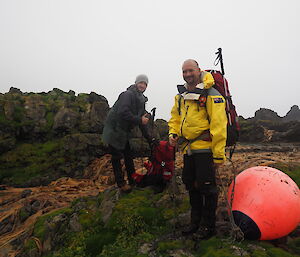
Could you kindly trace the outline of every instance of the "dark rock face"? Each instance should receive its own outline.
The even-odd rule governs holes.
[[[28,169],[30,163],[35,172],[34,177],[29,177],[25,183],[23,179],[22,185],[32,186],[41,185],[45,185],[53,180],[66,175],[73,176],[80,175],[91,160],[104,154],[106,150],[101,141],[101,135],[104,125],[104,121],[109,109],[108,102],[104,97],[93,92],[89,94],[80,94],[75,97],[75,92],[70,90],[68,93],[56,88],[47,93],[22,93],[19,89],[11,88],[9,92],[0,95],[0,161],[3,165],[0,168],[0,182],[15,185],[21,182],[15,183],[8,178],[15,172],[10,169]],[[17,149],[19,145],[27,144],[31,151],[33,148],[36,152],[28,154]],[[63,146],[53,150],[53,144],[59,140],[63,142]],[[12,156],[17,162],[14,168],[9,156]],[[55,158],[46,158],[47,154],[55,154]],[[41,173],[45,168],[45,174]],[[7,153],[11,150],[11,154]],[[53,162],[54,159],[58,160]]]
[[[287,122],[292,121],[300,121],[300,110],[298,106],[297,105],[293,105],[295,106],[292,106],[290,110],[286,115],[287,116],[283,117],[283,121]]]
[[[259,110],[255,112],[255,116],[254,116],[253,120],[266,120],[273,121],[277,122],[275,121],[280,121],[281,118],[280,117],[277,113],[269,109],[261,108]]]
[[[255,112],[255,116],[253,118],[245,119],[241,117],[239,120],[241,127],[240,137],[239,141],[242,142],[256,143],[261,142],[300,142],[300,135],[299,137],[300,129],[300,111],[298,106],[294,105],[288,113],[284,117],[280,117],[277,113],[271,110],[263,108]]]
[[[71,130],[75,128],[78,122],[79,118],[79,114],[72,110],[71,109],[62,107],[55,116],[54,119],[53,129],[56,131],[63,132],[71,132]]]

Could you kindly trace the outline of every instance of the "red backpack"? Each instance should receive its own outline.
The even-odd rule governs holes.
[[[175,147],[171,146],[168,141],[160,141],[159,144],[154,146],[152,150],[152,154],[151,155],[150,160],[144,163],[144,167],[147,169],[147,173],[145,175],[141,174],[134,173],[132,176],[138,184],[145,180],[149,182],[148,184],[163,183],[170,181],[173,175],[174,171],[175,149]],[[156,179],[150,179],[154,177]]]
[[[238,121],[238,117],[235,106],[232,101],[232,97],[229,90],[228,85],[228,83],[226,79],[220,71],[212,70],[206,70],[206,71],[211,73],[215,81],[215,85],[213,87],[224,97],[226,106],[225,108],[228,122],[227,125],[227,137],[226,146],[231,146],[235,145],[238,140],[240,131],[240,126]]]

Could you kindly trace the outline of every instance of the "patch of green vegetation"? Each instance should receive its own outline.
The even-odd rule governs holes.
[[[267,250],[267,252],[268,256],[273,257],[296,257],[296,256],[283,250],[279,248],[271,248]]]
[[[72,209],[68,208],[63,208],[50,213],[44,215],[39,217],[37,221],[34,226],[34,228],[33,235],[40,239],[41,240],[43,240],[47,231],[46,230],[45,222],[48,220],[50,220],[54,217],[60,214],[64,214],[69,215],[72,213]]]
[[[88,229],[91,227],[99,225],[103,226],[102,220],[102,216],[100,212],[98,211],[95,212],[95,211],[88,209],[83,209],[85,210],[81,210],[79,214],[79,222],[83,227],[84,229]]]
[[[30,215],[30,213],[26,211],[24,207],[23,206],[20,210],[19,215],[19,217],[22,222],[26,220]]]
[[[88,255],[89,256],[95,256],[100,253],[102,252],[104,246],[107,245],[113,244],[115,241],[117,236],[116,232],[112,231],[108,229],[103,229],[97,233],[90,236],[85,240],[86,246],[86,251],[85,251]]]
[[[183,241],[178,240],[174,240],[172,241],[163,241],[158,243],[158,249],[157,247],[158,252],[162,252],[161,253],[165,252],[169,250],[181,249],[185,247],[184,246]]]
[[[30,240],[27,240],[24,246],[25,250],[26,251],[27,251],[37,248],[37,246],[34,240],[32,239],[28,239]]]
[[[13,116],[13,120],[17,122],[21,122],[24,116],[24,108],[23,106],[15,105],[14,107]]]
[[[283,163],[276,163],[271,166],[273,167],[280,170],[280,171],[284,172],[293,179],[293,180],[300,188],[300,167],[299,163],[285,163],[281,162]]]
[[[111,218],[108,223],[108,228],[122,232],[132,236],[144,232],[149,232],[164,226],[166,221],[162,213],[162,208],[158,208],[154,206],[153,199],[153,191],[150,189],[143,190],[136,190],[129,194],[121,198],[117,203],[112,214]]]
[[[232,253],[233,251],[234,250],[230,249],[230,244],[226,242],[224,242],[220,239],[215,237],[213,237],[208,240],[201,240],[198,246],[198,250],[196,251],[195,256],[214,257],[232,257],[237,256]]]
[[[4,179],[6,184],[22,185],[30,180],[30,179],[40,177],[53,173],[53,170],[58,167],[65,163],[63,149],[61,140],[56,140],[43,143],[28,144],[24,143],[19,145],[14,149],[5,153],[0,156],[0,161],[1,165],[0,170],[0,183],[3,183]]]
[[[296,238],[292,240],[289,243],[288,241],[288,245],[289,249],[290,249],[295,253],[299,255],[300,255],[300,237]]]

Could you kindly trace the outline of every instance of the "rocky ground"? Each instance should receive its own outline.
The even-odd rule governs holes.
[[[88,210],[92,213],[101,213],[101,219],[104,224],[101,228],[102,233],[110,228],[110,223],[118,209],[123,207],[125,214],[128,206],[120,206],[124,200],[115,188],[109,155],[96,160],[85,170],[83,179],[61,178],[46,186],[23,188],[16,188],[0,185],[0,256],[82,256],[88,252],[89,256],[96,256],[95,252],[85,251],[77,255],[67,254],[68,251],[75,251],[71,246],[62,253],[57,242],[61,243],[62,231],[58,232],[57,226],[67,223],[66,233],[88,233],[88,236],[96,236],[88,229],[84,230],[87,220],[88,213],[81,213]],[[292,167],[300,167],[300,145],[280,144],[276,145],[239,145],[233,157],[232,162],[228,161],[220,170],[218,182],[221,190],[218,212],[218,236],[225,237],[230,227],[228,220],[226,207],[224,203],[224,195],[221,184],[226,188],[232,180],[234,173],[238,173],[250,167],[262,165],[267,166],[282,167],[288,170]],[[176,162],[176,185],[170,186],[165,193],[155,196],[149,191],[132,193],[132,197],[136,197],[147,202],[149,197],[155,199],[155,202],[149,202],[149,213],[153,203],[161,212],[155,216],[161,215],[171,228],[183,228],[189,221],[189,207],[187,195],[181,180],[180,174],[183,164],[181,155],[177,153]],[[183,246],[179,235],[172,233],[162,225],[155,223],[155,228],[167,231],[163,233],[147,229],[150,239],[141,239],[142,244],[138,246],[140,256],[203,256],[192,250],[196,246],[190,247],[191,241],[185,240]],[[251,243],[245,249],[239,245],[228,250],[232,255],[227,256],[250,256]],[[171,211],[173,205],[171,198],[175,189],[178,206],[178,214]],[[43,221],[50,232],[46,235],[39,233],[39,224]],[[98,256],[110,256],[111,248],[98,249]],[[139,158],[134,161],[137,169],[141,169],[143,160]],[[123,232],[119,232],[118,237],[114,234],[110,235],[120,243],[124,242],[120,238]],[[257,256],[294,256],[287,252],[286,255],[254,255]],[[287,247],[287,240],[293,240],[287,237],[283,242],[284,247]],[[260,246],[255,246],[252,252],[259,251]],[[117,231],[113,224],[110,231]],[[52,252],[58,252],[58,255],[48,255]],[[204,255],[208,256],[224,256],[226,255]],[[299,254],[299,248],[296,248],[295,252]],[[105,193],[98,194],[106,189]],[[155,239],[150,236],[155,234]]]

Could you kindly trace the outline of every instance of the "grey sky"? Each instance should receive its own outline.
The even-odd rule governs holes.
[[[293,104],[299,105],[300,81],[299,77],[300,43],[300,0],[254,0],[250,1],[238,0],[193,1],[143,0],[110,1],[98,0],[0,0],[0,92],[7,92],[11,86],[19,88],[24,92],[47,92],[56,87],[66,91],[73,90],[77,93],[88,93],[92,91],[105,96],[112,105],[120,93],[134,81],[136,74],[145,73],[149,78],[149,85],[146,94],[150,100],[146,109],[151,110],[152,106],[157,106],[157,117],[169,119],[169,115],[176,93],[176,85],[182,83],[181,65],[185,59],[192,58],[197,60],[202,69],[213,68],[216,48],[222,47],[226,74],[238,113],[246,117],[253,116],[255,111],[261,107],[272,109],[283,117]]]

